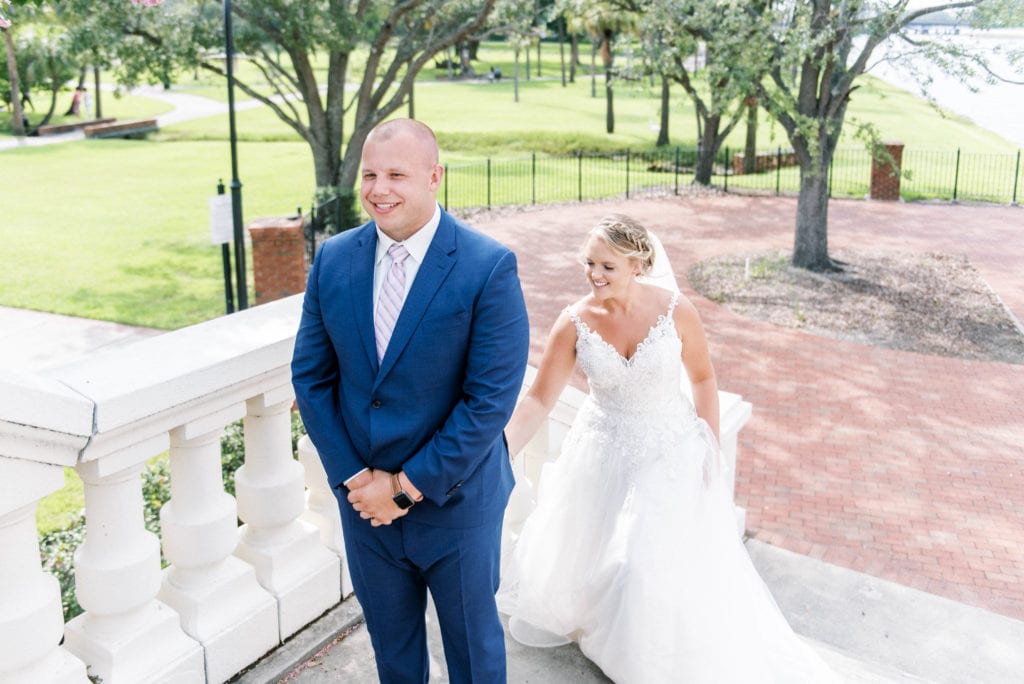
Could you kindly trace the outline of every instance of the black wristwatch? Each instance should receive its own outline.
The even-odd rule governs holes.
[[[396,473],[391,475],[391,479],[393,496],[393,501],[400,509],[405,510],[411,508],[415,502],[409,494],[402,489],[399,481],[398,474]]]

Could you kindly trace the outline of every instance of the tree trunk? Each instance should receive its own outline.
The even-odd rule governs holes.
[[[570,58],[569,81],[571,83],[575,83],[575,79],[577,66],[580,64],[578,35],[574,33],[570,38]]]
[[[745,101],[747,108],[746,135],[743,164],[743,170],[745,174],[749,174],[756,173],[756,155],[758,112],[758,103],[756,97],[750,96]]]
[[[536,67],[537,67],[536,74],[538,78],[542,78],[541,67],[541,39],[538,35],[537,44]]]
[[[606,79],[605,83],[606,101],[606,132],[610,134],[614,133],[615,125],[613,98],[612,73],[609,67],[605,73]]]
[[[591,44],[591,94],[592,98],[596,98],[596,63],[597,43],[599,39],[593,36]]]
[[[661,147],[669,144],[669,115],[670,89],[669,78],[663,74],[661,76],[661,101],[660,126],[656,146]]]
[[[701,185],[710,186],[714,169],[715,158],[720,145],[719,134],[721,123],[721,116],[706,116],[700,136],[695,177],[695,182]]]
[[[513,74],[514,90],[514,102],[519,103],[519,84],[520,62],[520,48],[516,46],[514,53],[514,70]]]
[[[792,260],[794,266],[817,272],[835,271],[835,266],[829,256],[827,238],[828,212],[828,174],[824,168],[813,172],[802,167],[798,200],[794,249]]]
[[[41,121],[36,125],[34,130],[38,131],[40,127],[47,125],[55,113],[57,101],[59,93],[60,83],[59,79],[52,76],[50,77],[51,84],[50,101],[47,113],[46,113]]]
[[[9,29],[0,29],[4,39],[9,82],[11,91],[12,121],[12,131],[15,136],[25,136],[24,115],[21,99],[20,85],[12,36]]]
[[[567,82],[564,44],[565,42],[565,35],[564,16],[559,18],[558,24],[559,36],[559,51],[561,72],[562,86],[566,88]]]
[[[612,31],[606,29],[604,32],[601,49],[601,54],[605,69],[606,114],[606,132],[610,134],[614,133],[615,126],[613,96],[613,66],[614,54],[612,50],[612,41],[613,35]]]
[[[460,74],[464,76],[471,75],[475,73],[471,63],[470,52],[468,45],[468,42],[462,42],[459,47],[460,63]]]
[[[101,101],[100,78],[100,70],[98,66],[93,66],[94,74],[94,79],[95,91],[94,95],[95,99],[95,111],[94,118],[98,119],[102,117]]]

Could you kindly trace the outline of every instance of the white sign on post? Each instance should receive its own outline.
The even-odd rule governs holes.
[[[227,243],[233,241],[233,224],[232,201],[231,194],[219,194],[209,197],[209,213],[210,219],[211,241],[214,245]]]

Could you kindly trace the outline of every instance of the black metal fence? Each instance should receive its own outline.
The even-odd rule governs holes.
[[[362,222],[355,207],[353,194],[326,194],[322,191],[318,191],[314,204],[305,221],[305,235],[308,247],[310,263],[313,260],[319,241],[334,234],[352,228]]]
[[[516,159],[488,159],[476,163],[447,166],[439,200],[448,209],[518,204],[536,204],[652,194],[678,193],[681,187],[693,181],[697,150],[676,147],[652,152],[580,153],[573,155],[551,156],[534,155]],[[1020,151],[1008,154],[980,154],[960,151],[941,152],[904,149],[902,160],[901,198],[963,200],[1017,204],[1024,172]],[[782,195],[798,193],[800,184],[799,169],[790,151],[781,148],[758,152],[756,171],[743,174],[741,160],[728,148],[723,148],[715,158],[711,184],[727,191]],[[830,197],[867,197],[870,192],[872,161],[870,153],[862,148],[837,150],[829,174]]]
[[[697,149],[676,147],[642,152],[579,153],[571,155],[533,155],[514,159],[489,159],[473,163],[447,166],[438,200],[448,209],[565,202],[656,194],[677,194],[694,179]],[[903,149],[901,170],[901,197],[908,200],[935,199],[953,201],[974,201],[1017,204],[1024,191],[1024,169],[1021,151],[1003,154],[919,150]],[[716,154],[711,184],[728,192],[783,195],[796,195],[800,186],[800,173],[792,152],[782,148],[760,151],[755,157],[753,173],[744,173],[742,159],[727,147]],[[866,198],[870,193],[872,162],[870,153],[863,148],[837,149],[829,173],[829,192],[832,197]],[[306,224],[311,260],[319,239],[360,223],[351,198],[333,196],[315,205]]]

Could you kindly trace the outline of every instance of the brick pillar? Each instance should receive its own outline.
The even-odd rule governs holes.
[[[904,145],[900,142],[883,143],[884,150],[891,156],[893,160],[873,158],[872,163],[870,191],[870,199],[889,200],[898,200],[900,196],[900,170]]]
[[[304,218],[300,216],[295,218],[263,218],[252,221],[248,227],[252,243],[255,301],[257,305],[304,292],[306,280]]]

